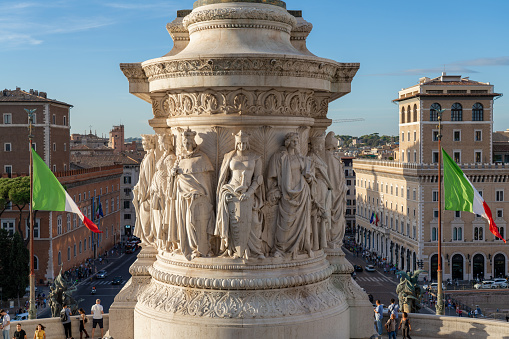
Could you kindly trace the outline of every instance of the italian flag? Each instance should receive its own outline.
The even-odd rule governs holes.
[[[94,223],[84,215],[73,200],[68,194],[55,176],[36,152],[32,148],[33,168],[33,193],[32,206],[33,210],[58,211],[63,211],[77,214],[86,227],[94,233],[102,233]]]
[[[462,211],[470,212],[480,215],[488,221],[490,230],[494,235],[505,242],[507,241],[502,238],[496,225],[493,219],[491,211],[489,207],[472,184],[459,167],[442,148],[443,162],[444,188],[445,210]]]

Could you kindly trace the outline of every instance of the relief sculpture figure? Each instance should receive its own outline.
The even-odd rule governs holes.
[[[167,197],[168,170],[172,168],[175,161],[175,156],[172,151],[172,136],[169,134],[159,134],[157,137],[159,150],[161,153],[155,165],[155,170],[150,188],[153,230],[155,237],[155,244],[157,248],[164,249],[168,238],[168,224],[169,218],[166,217],[167,211],[167,205],[168,195]]]
[[[176,226],[179,246],[178,251],[189,260],[195,257],[211,255],[210,237],[213,236],[215,216],[213,205],[212,177],[213,166],[208,157],[199,150],[195,140],[196,132],[188,130],[182,133],[182,154],[179,154],[170,174],[173,176],[171,188],[174,199],[175,226]]]
[[[267,192],[268,200],[278,204],[278,212],[276,218],[274,256],[278,257],[290,255],[294,258],[303,251],[307,252],[309,256],[313,256],[311,245],[311,199],[309,181],[311,181],[310,164],[308,159],[299,154],[299,133],[288,133],[285,138],[285,147],[273,155],[269,163],[267,179]]]
[[[322,154],[324,150],[325,142],[325,136],[318,136],[311,138],[311,150],[308,156],[311,162],[311,167],[312,179],[310,184],[312,201],[311,217],[312,233],[312,248],[314,251],[327,248],[327,236],[329,232],[331,223],[330,217],[331,217],[330,209],[331,205],[331,190],[332,186],[329,178],[327,164],[322,158]]]
[[[249,135],[241,130],[235,137],[235,151],[225,154],[220,171],[217,192],[217,217],[215,235],[221,237],[221,245],[220,250],[224,256],[230,256],[236,258],[242,257],[247,259],[252,257],[265,258],[262,249],[262,215],[261,208],[263,207],[264,193],[261,156],[255,154],[249,151]]]
[[[338,141],[335,137],[333,132],[328,132],[325,142],[325,160],[327,164],[329,178],[331,182],[332,189],[331,214],[331,226],[328,239],[328,246],[331,248],[341,248],[342,243],[345,232],[346,222],[345,215],[347,186],[344,174],[344,168],[340,158],[334,153],[337,149]]]
[[[137,216],[134,231],[134,235],[141,239],[142,242],[146,244],[152,244],[154,238],[151,226],[150,188],[154,172],[155,172],[155,135],[142,135],[142,144],[146,153],[140,165],[140,171],[139,180],[133,191],[133,204],[135,208]]]

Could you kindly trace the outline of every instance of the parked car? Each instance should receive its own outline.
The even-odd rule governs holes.
[[[122,282],[123,278],[120,276],[115,276],[112,281],[111,284],[114,285],[120,285]]]
[[[498,288],[507,288],[508,284],[506,279],[504,278],[496,278],[494,279],[493,279],[495,286],[496,284]]]
[[[365,270],[368,272],[374,272],[376,271],[374,266],[372,265],[367,265],[366,267],[365,265]]]
[[[431,283],[430,288],[433,291],[437,291],[438,289],[438,283],[434,282],[436,283]],[[442,290],[446,290],[446,285],[442,283]]]
[[[486,280],[476,284],[475,283],[474,288],[479,289],[491,289],[498,288],[498,285],[492,280]]]
[[[363,270],[362,266],[358,265],[354,265],[354,270],[357,272],[363,272]]]
[[[105,270],[101,270],[96,274],[96,278],[99,279],[103,279],[107,276],[107,272]]]
[[[12,321],[20,321],[27,320],[29,315],[29,313],[22,313],[18,314],[15,318],[14,316],[14,320],[13,318]]]

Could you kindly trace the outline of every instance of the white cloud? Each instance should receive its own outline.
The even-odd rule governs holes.
[[[43,41],[26,34],[13,33],[5,32],[0,32],[0,44],[5,46],[18,47],[26,45],[40,45]]]

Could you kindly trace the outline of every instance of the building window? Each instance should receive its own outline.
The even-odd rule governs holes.
[[[67,252],[67,257],[69,262],[71,258],[71,249],[69,245]]]
[[[56,143],[53,143],[53,151],[56,151]]]
[[[480,130],[475,130],[474,135],[474,140],[477,141],[482,141],[482,131]]]
[[[73,213],[73,228],[76,229],[77,227],[77,215]]]
[[[503,200],[504,202],[504,191],[502,190],[497,190],[496,193],[496,201],[502,202]]]
[[[40,239],[40,219],[35,219],[34,222],[33,228],[34,238],[38,239],[39,237]],[[30,223],[30,219],[28,218],[24,220],[26,220],[26,231],[25,233],[27,239],[29,237]]]
[[[483,121],[483,105],[480,103],[475,103],[472,108],[472,121]]]
[[[62,234],[62,217],[60,214],[57,218],[57,235],[58,235]]]
[[[124,184],[131,184],[131,176],[124,176]]]
[[[410,131],[408,131],[407,134],[407,141],[410,141]]]
[[[10,143],[4,143],[4,151],[7,152],[11,152],[12,150],[12,144]]]
[[[398,190],[398,186],[396,186],[395,191],[395,195],[398,196],[398,192],[400,192]]]
[[[56,172],[56,165],[53,165],[53,172]]]
[[[431,232],[432,230],[431,235],[431,241],[436,241],[438,240],[437,227],[432,227]]]
[[[417,105],[414,104],[413,111],[413,121],[416,122],[417,122]]]
[[[62,261],[61,252],[60,250],[58,253],[58,265],[62,265]]]
[[[417,153],[414,149],[414,154],[413,152],[414,158],[413,156],[414,160],[414,163],[417,163]]]
[[[437,130],[433,130],[432,133],[432,141],[437,142],[439,139],[439,131]]]
[[[131,214],[124,214],[124,219],[126,220],[130,220],[131,218]]]
[[[109,202],[107,199],[105,202],[105,213],[106,215],[109,214]]]
[[[10,113],[4,113],[3,116],[3,123],[6,124],[12,124],[12,114]]]
[[[405,160],[405,151],[402,151],[401,158],[402,156],[402,162],[406,161]]]
[[[63,146],[63,150],[66,151],[66,143],[64,143]]]
[[[117,197],[116,200],[116,210],[119,210],[119,197]]]
[[[501,237],[504,238],[504,227],[498,227],[499,232]],[[495,236],[495,240],[501,240],[501,239]]]
[[[79,245],[79,252],[81,255],[82,251],[82,243],[80,240]]]
[[[453,158],[456,163],[460,163],[461,159],[461,152],[457,151],[454,151],[453,154]]]
[[[414,131],[413,133],[414,139],[413,137],[414,141],[415,142],[417,138],[416,137],[416,131]]]
[[[4,174],[5,172],[10,179],[12,176],[12,165],[4,165]]]
[[[453,141],[457,141],[457,142],[461,141],[461,131],[459,130],[454,130],[453,133]]]
[[[66,126],[67,126],[67,116],[64,115],[63,118],[63,125]]]
[[[401,111],[401,123],[404,124],[405,122],[405,108],[403,107]]]
[[[87,248],[87,240],[85,237],[84,242],[84,246],[83,247],[86,252]]]
[[[434,190],[433,192],[432,190],[432,201],[434,202],[438,202],[438,191]]]
[[[433,218],[436,219],[438,218],[439,212],[436,208],[433,212]]]
[[[34,142],[32,142],[32,149],[35,151],[37,151],[36,143]]]
[[[404,136],[405,138],[405,135],[403,131],[401,134],[401,141],[404,142],[405,140]]]
[[[66,217],[67,221],[67,231],[70,231],[71,229],[71,216],[68,212]]]
[[[498,209],[497,208],[496,213],[497,218],[503,218],[503,209]]]
[[[441,108],[440,104],[436,103],[435,103],[431,105],[430,110],[430,121],[438,121],[438,113],[441,109]]]
[[[483,227],[474,227],[474,240],[483,240]]]
[[[16,220],[14,219],[2,219],[1,222],[1,228],[7,231],[9,236],[13,236],[14,234]]]
[[[475,163],[481,163],[482,161],[482,151],[475,151],[474,156],[475,154]]]
[[[77,255],[77,247],[75,243],[73,247],[73,252],[75,258]]]
[[[439,154],[438,151],[433,151],[432,154],[432,163],[438,163],[438,158]]]
[[[34,255],[33,257],[34,261],[33,263],[34,265],[34,270],[38,270],[39,268],[38,261],[38,257]]]
[[[52,118],[53,123],[55,126],[56,122],[56,115],[53,115]]]
[[[454,103],[451,108],[451,121],[462,121],[462,105],[459,103]]]
[[[454,227],[453,230],[453,241],[461,241],[462,239],[462,227]]]
[[[81,202],[81,193],[79,194],[79,198],[78,202]]]

